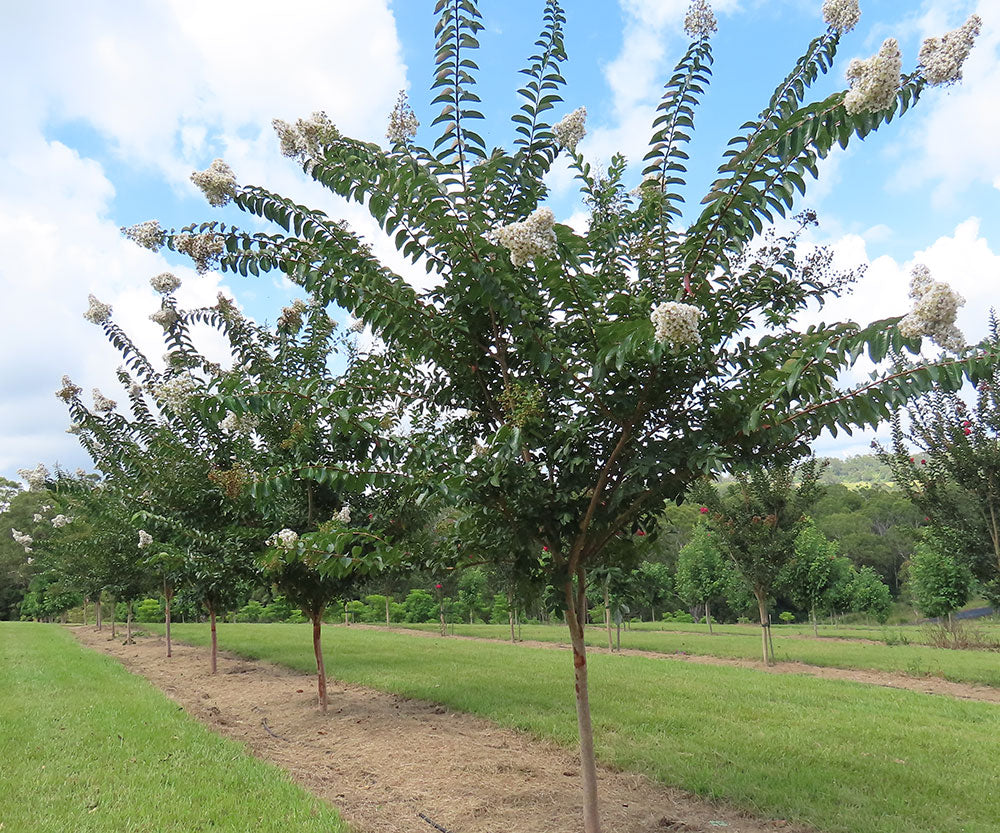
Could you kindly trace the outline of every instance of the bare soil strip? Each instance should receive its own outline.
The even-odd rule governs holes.
[[[713,665],[732,666],[771,673],[791,673],[910,690],[915,692],[995,703],[1000,703],[1000,689],[991,686],[949,681],[935,676],[916,677],[900,673],[865,669],[848,669],[813,665],[796,661],[782,661],[766,667],[761,661],[738,658],[724,658],[683,653],[665,653],[625,648],[613,654],[624,656],[640,656],[671,661],[680,661]],[[522,640],[516,644],[528,647],[562,650],[570,650],[570,644],[529,640]],[[440,638],[437,632],[402,628],[389,628],[398,633]],[[460,639],[486,641],[503,641],[481,637],[450,635],[448,639]],[[606,648],[588,645],[587,652],[609,653]],[[369,627],[379,630],[388,630],[383,626],[356,625],[350,627]]]
[[[218,675],[209,674],[208,650],[176,643],[168,661],[162,637],[143,637],[127,647],[88,627],[73,631],[81,643],[117,658],[133,673],[143,675],[183,708],[216,731],[244,743],[252,754],[285,768],[300,785],[339,808],[345,818],[363,833],[434,832],[421,814],[452,833],[572,833],[582,828],[578,760],[566,750],[438,705],[335,682],[330,683],[330,712],[324,716],[316,710],[315,678],[276,665],[220,654]],[[732,833],[762,833],[777,830],[806,833],[806,829],[780,820],[761,820],[657,784],[644,777],[602,768],[599,774],[604,826],[615,833],[654,833],[728,830]]]

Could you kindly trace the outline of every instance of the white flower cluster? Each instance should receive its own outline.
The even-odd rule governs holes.
[[[11,534],[16,543],[17,543],[23,547],[25,553],[29,553],[32,551],[31,546],[33,543],[33,538],[28,534],[19,532],[19,531],[11,527]]]
[[[183,413],[189,407],[191,398],[199,392],[201,387],[198,381],[193,377],[187,374],[179,374],[152,386],[151,391],[154,397],[160,404],[164,405],[177,414]]]
[[[322,155],[323,147],[339,139],[341,134],[329,119],[325,112],[317,111],[307,120],[299,119],[294,127],[281,120],[275,119],[272,124],[279,138],[282,155],[303,161],[307,158],[316,158]]]
[[[144,530],[138,530],[138,549],[143,550],[147,549],[153,544],[153,538],[149,533]]]
[[[45,520],[43,515],[39,513],[35,513],[33,516],[33,523],[38,524]]]
[[[695,306],[676,302],[663,302],[653,308],[650,318],[655,327],[655,340],[667,344],[676,349],[699,344],[702,340],[697,326],[704,311]]]
[[[173,309],[169,307],[164,307],[149,316],[150,320],[158,324],[166,330],[172,327],[179,319],[178,313]]]
[[[962,79],[962,67],[973,47],[976,37],[980,34],[982,22],[978,15],[972,14],[960,28],[947,33],[940,37],[930,37],[923,42],[919,54],[918,60],[923,70],[923,74],[929,84],[936,85],[945,85],[954,83]]]
[[[92,391],[94,410],[98,412],[109,412],[114,410],[117,404],[115,401],[103,395],[98,388],[94,387]]]
[[[205,195],[210,205],[217,207],[221,207],[227,204],[235,197],[238,186],[235,175],[230,166],[221,159],[215,159],[205,171],[192,173],[190,179]]]
[[[386,136],[392,144],[407,145],[416,135],[419,123],[413,110],[408,103],[405,91],[400,91],[396,104],[390,114]]]
[[[290,306],[283,308],[282,313],[278,319],[277,324],[280,329],[296,332],[302,327],[302,317],[308,308],[306,303],[300,299],[296,299]]]
[[[88,297],[89,306],[83,317],[88,321],[97,325],[101,325],[107,322],[111,315],[112,309],[111,305],[105,304],[99,301],[94,295],[90,294]]]
[[[82,388],[74,384],[68,375],[63,375],[62,380],[62,387],[56,393],[57,397],[68,403],[74,398],[82,392]]]
[[[514,266],[522,266],[537,257],[553,257],[556,252],[557,241],[554,230],[554,214],[549,208],[539,208],[530,214],[527,219],[498,228],[491,233],[491,239],[509,250],[511,261]]]
[[[160,226],[158,220],[151,220],[128,227],[124,227],[120,230],[124,236],[139,245],[153,251],[158,251],[163,245],[165,241],[165,233]]]
[[[51,521],[52,526],[56,528],[61,528],[71,523],[74,519],[63,514],[57,514]]]
[[[365,328],[365,323],[362,319],[357,319],[351,323],[351,325],[347,328],[347,332],[352,333],[358,333],[362,332]]]
[[[40,491],[44,490],[46,480],[49,478],[50,474],[48,470],[43,464],[39,463],[34,469],[18,469],[17,473],[28,485],[30,491]]]
[[[854,29],[860,18],[861,13],[858,0],[824,0],[822,10],[824,21],[832,28],[846,33]]]
[[[706,39],[718,30],[717,21],[710,4],[707,0],[692,0],[684,18],[684,32],[693,40],[699,40]]]
[[[934,280],[926,266],[918,263],[911,272],[910,297],[915,299],[914,308],[899,321],[899,333],[907,338],[927,337],[946,350],[959,351],[965,347],[965,337],[955,324],[958,308],[965,305],[965,299],[944,282]]]
[[[247,414],[239,415],[229,410],[226,416],[220,423],[220,428],[227,433],[232,434],[250,434],[258,427],[258,420],[256,416],[252,414]]]
[[[271,536],[265,543],[269,546],[289,550],[295,546],[299,539],[298,533],[290,529],[285,528]]]
[[[574,153],[577,146],[587,133],[585,124],[587,112],[584,105],[565,116],[553,126],[553,132],[560,147],[566,148]]]
[[[129,396],[136,398],[142,397],[144,395],[144,391],[141,385],[135,382],[133,382],[130,387],[129,392]]]
[[[207,272],[213,264],[217,263],[224,250],[224,242],[222,236],[214,233],[192,234],[178,234],[174,239],[174,244],[177,251],[191,257],[200,275]]]
[[[345,505],[339,512],[334,515],[334,520],[344,524],[350,524],[351,520],[350,505]]]
[[[902,59],[898,43],[893,37],[885,40],[877,54],[866,60],[854,59],[850,62],[846,74],[850,87],[844,99],[844,105],[849,113],[874,112],[887,108],[892,104],[900,87]]]
[[[150,278],[150,286],[157,292],[163,294],[167,294],[174,291],[180,286],[181,282],[173,273],[165,272]]]
[[[66,433],[73,435],[77,435],[82,434],[83,428],[81,424],[73,422],[66,430]]]

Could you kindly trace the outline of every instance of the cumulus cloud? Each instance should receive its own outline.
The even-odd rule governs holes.
[[[905,146],[905,162],[896,173],[893,185],[904,192],[929,185],[933,186],[933,199],[937,205],[954,206],[965,189],[981,183],[1000,190],[1000,156],[997,152],[997,137],[1000,133],[1000,108],[996,107],[997,93],[1000,88],[1000,20],[994,0],[979,0],[974,10],[983,20],[982,32],[964,67],[964,80],[955,86],[927,91],[918,116],[911,126]],[[965,4],[926,5],[912,25],[921,39],[957,28],[972,9]]]
[[[263,182],[298,198],[320,190],[279,154],[269,123],[274,116],[292,120],[323,108],[347,133],[378,140],[397,91],[407,83],[393,16],[387,2],[329,3],[324,0],[290,0],[276,15],[274,5],[260,0],[225,0],[209,4],[185,0],[123,4],[107,0],[76,5],[44,0],[21,7],[0,33],[0,71],[8,78],[32,79],[30,84],[4,84],[0,89],[5,128],[0,138],[0,241],[6,349],[0,353],[0,376],[5,380],[0,415],[0,471],[9,477],[18,466],[57,459],[71,468],[86,462],[82,451],[64,431],[68,421],[64,407],[53,395],[64,372],[86,389],[96,386],[122,402],[113,373],[120,359],[98,329],[81,318],[90,292],[114,307],[114,318],[155,361],[164,352],[161,329],[147,319],[159,304],[147,280],[167,268],[185,280],[177,295],[181,307],[211,304],[224,284],[220,274],[199,275],[122,239],[118,227],[154,216],[121,216],[123,198],[129,212],[150,199],[141,190],[146,182],[159,194],[165,182],[182,201],[198,196],[188,176],[221,154],[232,164],[243,182]],[[377,229],[357,215],[359,230],[377,239]],[[222,344],[208,337],[204,351],[220,357]],[[206,205],[197,220],[214,216]]]

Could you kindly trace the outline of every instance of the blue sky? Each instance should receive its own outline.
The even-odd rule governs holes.
[[[182,305],[211,304],[220,290],[235,297],[248,315],[273,321],[295,289],[269,278],[250,280],[219,274],[198,277],[182,260],[138,249],[119,237],[117,227],[156,217],[166,226],[213,218],[246,224],[239,212],[211,209],[186,178],[221,155],[243,181],[262,184],[348,219],[393,266],[393,252],[361,210],[324,194],[278,153],[270,119],[294,120],[322,108],[347,133],[380,142],[397,90],[406,88],[424,126],[434,118],[427,105],[433,54],[433,0],[291,0],[279,6],[262,0],[163,0],[140,2],[43,0],[8,10],[0,42],[0,72],[23,81],[0,90],[8,125],[0,139],[0,280],[5,299],[0,374],[0,475],[40,462],[86,467],[86,456],[64,430],[68,422],[62,403],[53,396],[63,372],[118,399],[113,373],[119,359],[96,328],[82,320],[88,292],[113,305],[117,319],[154,358],[164,351],[148,316],[158,305],[147,279],[169,267],[185,280],[179,295]],[[929,90],[914,111],[845,153],[832,154],[801,205],[818,209],[821,225],[813,239],[835,247],[842,264],[869,263],[868,275],[853,295],[835,304],[822,316],[866,320],[907,311],[907,272],[914,262],[925,262],[969,299],[958,322],[971,340],[981,337],[1000,277],[1000,161],[995,138],[1000,132],[1000,0],[925,0],[923,4],[862,0],[862,22],[843,40],[837,65],[816,87],[818,98],[845,87],[843,71],[851,57],[869,57],[887,36],[899,39],[908,71],[924,37],[956,28],[975,10],[985,21],[962,86]],[[621,149],[632,161],[641,159],[660,88],[686,44],[681,28],[684,0],[568,1],[566,100],[556,115],[586,104],[589,132],[580,149],[595,163]],[[724,0],[714,4],[719,18],[713,84],[698,113],[688,197],[693,209],[707,186],[727,140],[757,111],[809,41],[823,29],[819,0]],[[488,143],[509,144],[519,69],[539,32],[541,0],[485,0],[480,73]],[[562,220],[579,220],[580,206],[565,168],[552,173],[550,203]],[[819,442],[821,453],[864,453],[867,438]],[[436,134],[427,128],[418,139],[429,145]]]

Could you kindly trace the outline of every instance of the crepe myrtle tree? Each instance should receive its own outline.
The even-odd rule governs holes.
[[[757,602],[762,634],[762,656],[765,663],[773,663],[769,634],[768,601],[783,569],[795,556],[797,538],[810,522],[805,514],[820,494],[819,478],[823,467],[814,457],[801,462],[765,468],[759,465],[736,473],[736,483],[722,492],[704,480],[695,486],[693,494],[709,511],[705,515],[716,545],[732,560],[741,576],[751,589]]]
[[[968,404],[962,393],[944,385],[912,401],[907,410],[907,421],[898,416],[893,422],[891,448],[875,445],[876,454],[889,467],[896,482],[914,504],[921,509],[939,538],[947,539],[950,551],[971,569],[994,606],[1000,604],[1000,362],[976,385],[973,404]],[[994,345],[1000,344],[1000,323],[991,312],[989,338]]]
[[[862,326],[849,321],[798,328],[794,316],[844,289],[849,278],[832,270],[830,252],[805,245],[802,234],[813,214],[774,229],[771,222],[788,214],[834,144],[846,148],[910,109],[930,84],[956,81],[979,25],[976,17],[955,33],[925,42],[917,68],[903,76],[898,43],[890,37],[873,58],[849,64],[849,89],[818,100],[808,98],[812,83],[831,68],[842,36],[858,21],[857,0],[825,0],[826,30],[809,44],[757,116],[742,122],[698,211],[682,213],[682,195],[695,110],[710,79],[715,20],[705,0],[695,0],[685,22],[691,42],[668,81],[655,115],[638,187],[620,154],[599,172],[583,157],[584,108],[550,122],[563,97],[564,13],[557,0],[546,0],[537,47],[524,68],[511,148],[488,147],[477,125],[486,118],[476,89],[478,34],[484,26],[475,0],[437,0],[432,105],[439,108],[428,147],[417,142],[418,122],[403,97],[389,118],[388,148],[344,136],[322,112],[292,124],[275,122],[283,152],[330,192],[364,205],[405,258],[433,275],[424,291],[386,264],[345,224],[257,185],[241,185],[223,161],[194,177],[214,205],[232,204],[274,228],[252,233],[214,221],[173,232],[150,220],[125,231],[140,244],[190,254],[198,264],[252,276],[277,270],[324,302],[334,302],[363,322],[386,349],[355,366],[356,391],[372,388],[435,416],[438,446],[423,462],[461,502],[485,505],[508,524],[513,538],[548,546],[550,582],[561,588],[571,637],[581,744],[585,830],[599,830],[584,634],[586,575],[614,538],[677,497],[702,474],[757,458],[782,463],[801,455],[820,432],[875,424],[936,380],[978,374],[983,352],[879,373],[863,385],[844,389],[837,378],[865,352],[878,364],[891,351],[917,350],[924,335],[958,346],[947,305],[921,295],[904,332],[897,317]],[[575,173],[591,215],[585,232],[557,223],[546,201],[545,175],[562,152]],[[356,484],[364,473],[347,467],[336,476]]]
[[[246,358],[233,348],[247,328],[233,305],[222,296],[211,310],[179,310],[174,294],[181,282],[169,272],[154,276],[149,283],[161,296],[160,308],[149,317],[162,327],[166,349],[161,370],[112,319],[112,308],[91,295],[84,317],[98,326],[124,359],[116,374],[128,397],[127,408],[119,409],[116,402],[95,389],[92,406],[85,405],[81,388],[65,377],[57,396],[67,403],[73,422],[69,430],[75,433],[102,473],[108,487],[119,493],[131,508],[136,540],[141,528],[145,545],[140,557],[149,572],[150,543],[167,546],[167,551],[184,557],[184,564],[176,566],[182,583],[199,595],[209,617],[212,635],[211,666],[214,673],[217,666],[216,618],[254,575],[253,556],[267,538],[246,489],[250,474],[240,463],[240,439],[212,412],[198,408],[222,368],[199,352],[192,330],[211,314],[230,322],[226,331],[234,361]]]
[[[705,524],[700,524],[696,527],[692,540],[681,549],[678,555],[675,585],[677,594],[691,607],[700,605],[704,607],[709,634],[712,634],[711,604],[724,598],[731,568],[727,565],[712,536],[711,532]]]

